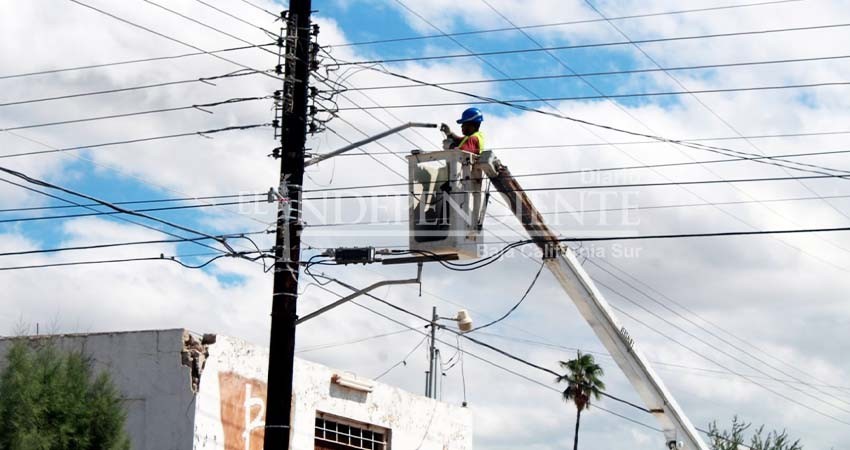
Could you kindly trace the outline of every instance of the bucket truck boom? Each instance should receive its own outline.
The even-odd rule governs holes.
[[[543,218],[506,166],[502,165],[490,151],[482,153],[477,165],[490,179],[493,187],[500,192],[535,244],[541,248],[546,266],[553,274],[589,325],[629,380],[649,410],[659,420],[668,449],[709,450],[699,437],[696,430],[637,347],[625,328],[619,324],[610,307],[588,274],[578,261],[572,250],[560,243],[557,237],[544,222]]]

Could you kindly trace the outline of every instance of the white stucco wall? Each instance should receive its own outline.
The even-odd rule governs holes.
[[[219,336],[216,343],[207,347],[209,355],[202,373],[198,393],[192,392],[191,369],[182,364],[181,354],[184,349],[184,329],[167,330],[65,335],[52,337],[64,349],[81,351],[93,359],[95,370],[107,370],[125,399],[128,411],[127,430],[134,450],[261,450],[268,354],[267,348],[249,344],[238,339]],[[292,450],[313,450],[316,411],[390,429],[391,450],[468,450],[472,448],[471,413],[466,409],[412,394],[388,385],[374,383],[374,391],[368,394],[347,389],[331,383],[331,377],[340,371],[296,358]],[[5,364],[5,354],[10,340],[0,338],[0,371]]]
[[[375,383],[373,391],[367,394],[347,389],[331,383],[331,376],[344,372],[296,358],[294,382],[295,388],[293,406],[293,434],[292,449],[297,450],[312,450],[314,445],[314,430],[317,411],[390,429],[391,450],[468,450],[472,448],[471,413],[464,408],[443,403],[384,384]],[[268,356],[267,348],[254,346],[236,339],[219,337],[217,343],[209,348],[210,355],[201,381],[196,427],[196,449],[224,449],[224,429],[221,418],[222,391],[221,374],[237,374],[241,384],[234,390],[232,386],[224,389],[240,394],[239,400],[246,402],[252,408],[243,408],[231,419],[241,421],[237,426],[231,425],[231,435],[237,429],[249,442],[242,441],[240,449],[259,449],[258,434],[245,432],[263,424],[258,420],[264,408],[264,392],[258,397],[254,396],[265,384]],[[252,397],[247,396],[246,386]]]
[[[126,428],[134,450],[189,450],[192,444],[191,430],[194,419],[194,394],[191,389],[189,368],[181,364],[183,329],[172,330],[83,334],[57,336],[55,341],[62,349],[80,351],[93,359],[95,371],[105,370],[110,373],[114,384],[126,400],[128,416]],[[10,340],[0,339],[0,371],[6,365],[5,356]],[[29,339],[44,339],[43,336]]]

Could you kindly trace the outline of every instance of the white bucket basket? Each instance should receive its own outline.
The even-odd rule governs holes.
[[[413,250],[443,255],[456,254],[461,258],[478,258],[478,248],[482,241],[482,172],[476,165],[478,157],[470,153],[454,150],[426,152],[415,151],[407,157],[409,164],[409,246]]]

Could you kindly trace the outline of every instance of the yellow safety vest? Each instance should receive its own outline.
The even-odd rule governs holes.
[[[464,136],[458,145],[458,149],[472,153],[476,154],[480,154],[485,149],[484,142],[484,136],[481,131],[477,131],[469,136]],[[472,152],[463,148],[465,143],[467,142],[469,138],[474,136],[477,137],[478,141],[479,147],[476,152]]]

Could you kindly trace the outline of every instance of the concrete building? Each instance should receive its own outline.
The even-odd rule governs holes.
[[[198,336],[181,329],[169,330],[64,335],[51,336],[61,348],[81,351],[93,359],[95,370],[107,370],[126,401],[128,414],[127,429],[134,450],[262,450],[268,350],[233,338],[210,335]],[[467,450],[472,448],[471,414],[466,408],[450,405],[297,358],[295,366],[292,448],[298,450],[316,449],[327,450],[358,449],[381,450]],[[10,339],[0,339],[0,370],[5,364],[5,355]],[[28,339],[46,339],[41,336]]]

